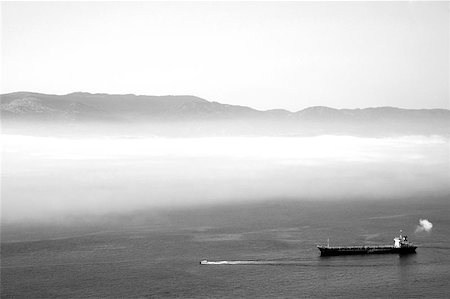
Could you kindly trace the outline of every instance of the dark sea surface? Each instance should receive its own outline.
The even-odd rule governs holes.
[[[105,297],[127,298],[136,297],[160,298],[165,297],[182,297],[186,298],[209,297],[251,298],[345,297],[449,298],[450,291],[450,202],[442,198],[438,200],[427,199],[388,201],[350,201],[340,200],[324,202],[274,200],[262,203],[227,205],[153,212],[143,211],[125,216],[113,216],[85,223],[25,226],[2,226],[1,263],[1,298],[41,298],[64,297],[72,298]],[[383,255],[320,257],[316,245],[330,239],[331,245],[391,244],[401,228],[408,236],[418,247],[417,254],[405,256],[393,254]],[[432,231],[415,233],[420,218],[428,219],[434,225]],[[213,261],[242,261],[240,265],[199,265],[200,260]]]

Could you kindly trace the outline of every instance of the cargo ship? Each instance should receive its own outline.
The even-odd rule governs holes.
[[[328,238],[328,245],[319,245],[317,246],[321,253],[321,256],[353,255],[378,254],[387,254],[391,253],[398,254],[410,254],[415,253],[417,247],[408,241],[407,236],[403,236],[401,230],[399,235],[401,236],[394,238],[394,245],[363,246],[330,246]]]

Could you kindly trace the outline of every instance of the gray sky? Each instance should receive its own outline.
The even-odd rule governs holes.
[[[388,105],[409,108],[449,108],[449,2],[284,2],[180,3],[54,2],[50,3],[28,2],[2,2],[2,56],[2,93],[22,90],[61,94],[77,91],[158,95],[175,94],[189,94],[224,103],[245,105],[260,109],[283,108],[295,111],[317,104],[339,108],[350,108]]]

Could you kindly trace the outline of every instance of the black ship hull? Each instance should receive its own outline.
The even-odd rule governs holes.
[[[389,246],[359,246],[343,247],[339,247],[317,246],[321,253],[321,256],[327,256],[350,255],[355,255],[378,254],[411,254],[415,253],[416,246],[399,247]]]

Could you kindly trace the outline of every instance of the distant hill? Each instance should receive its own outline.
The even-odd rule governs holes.
[[[433,134],[450,135],[450,109],[403,109],[392,107],[383,107],[359,109],[336,109],[322,106],[310,107],[297,112],[292,112],[280,109],[261,111],[249,107],[223,104],[188,95],[168,96],[147,96],[127,94],[123,95],[95,94],[80,92],[63,95],[54,95],[26,92],[17,92],[0,95],[0,113],[4,132],[17,126],[24,130],[26,124],[42,128],[65,124],[76,126],[91,126],[94,130],[100,126],[128,127],[152,134],[159,130],[166,132],[185,134],[194,133],[211,135],[234,134],[305,135],[328,134],[372,135]]]
[[[194,119],[208,119],[262,116],[262,112],[247,107],[228,105],[212,102],[193,96],[150,96],[95,94],[79,92],[64,95],[53,95],[25,92],[19,92],[1,95],[1,115],[6,118],[10,118],[54,121],[54,120],[77,121],[93,120],[98,121],[119,121],[136,122],[140,121]]]

